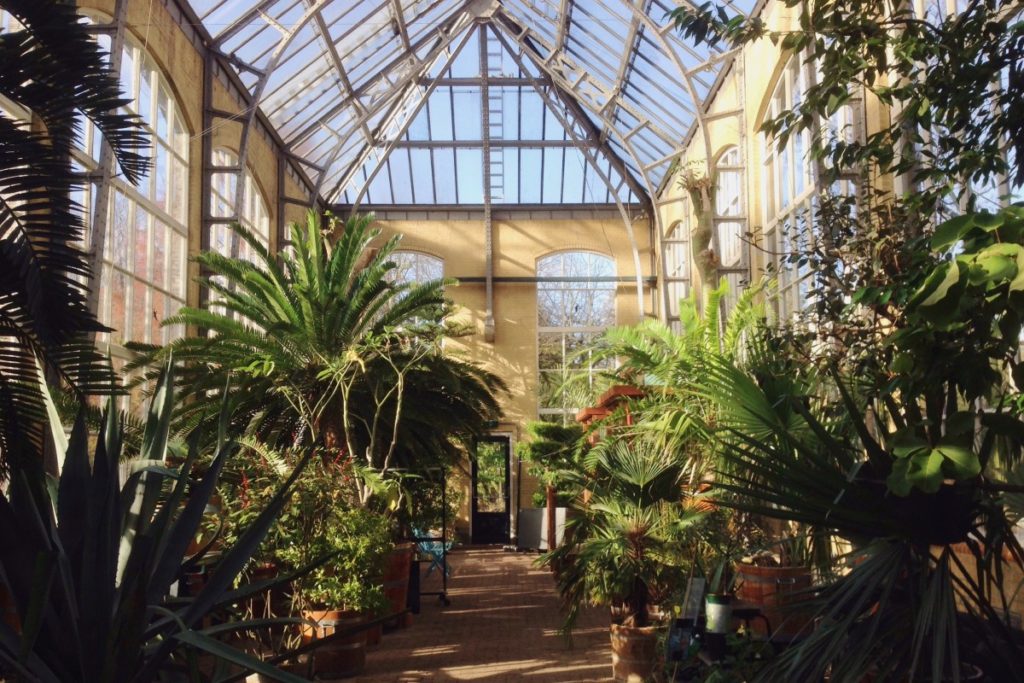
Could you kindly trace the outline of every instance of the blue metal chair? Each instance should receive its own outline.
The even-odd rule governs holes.
[[[450,577],[450,569],[447,563],[447,554],[453,546],[453,542],[443,539],[443,537],[429,536],[428,533],[420,529],[413,529],[413,533],[416,540],[417,548],[420,553],[427,555],[431,558],[431,563],[426,573],[428,577],[435,568],[444,572],[445,577]]]

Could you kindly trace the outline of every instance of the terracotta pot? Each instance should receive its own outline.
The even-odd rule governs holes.
[[[781,640],[790,640],[802,634],[807,635],[814,615],[812,611],[801,611],[798,604],[810,596],[801,594],[812,586],[812,574],[808,567],[773,567],[739,563],[737,567],[737,586],[736,595],[739,602],[757,606],[768,621],[772,631],[770,635],[763,619],[753,619],[750,624],[751,630],[757,635],[763,637],[772,636]]]
[[[366,650],[366,632],[362,631],[351,636],[333,640],[313,651],[313,672],[322,678],[339,678],[357,675],[365,668]],[[364,623],[364,616],[356,611],[340,610],[309,610],[302,613],[303,618],[316,623],[300,625],[300,633],[304,644],[330,636],[339,631],[344,631]]]
[[[409,579],[414,548],[412,543],[398,545],[388,556],[382,578],[383,590],[388,602],[388,615],[396,615],[405,610],[407,605]],[[402,628],[401,621],[397,618],[384,623],[387,628]]]
[[[371,627],[366,632],[366,642],[368,648],[374,648],[378,647],[382,641],[383,631],[383,624],[379,623]],[[364,615],[367,620],[378,618],[377,615]]]
[[[661,628],[652,626],[644,627],[635,627],[611,624],[610,635],[612,650],[612,671],[614,681],[624,683],[644,683],[653,679],[658,663],[658,638]]]

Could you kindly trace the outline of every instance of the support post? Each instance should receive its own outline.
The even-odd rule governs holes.
[[[88,256],[90,269],[94,278],[102,278],[103,262],[109,219],[109,206],[114,168],[116,162],[111,145],[103,138],[98,165],[99,179],[95,187],[95,198],[90,235]],[[120,74],[125,37],[128,0],[116,0],[114,10],[110,60],[110,71],[114,74]],[[101,286],[88,287],[86,302],[89,311],[98,318]],[[95,332],[91,336],[95,341]]]

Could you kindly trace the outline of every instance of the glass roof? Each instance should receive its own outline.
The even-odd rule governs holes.
[[[208,32],[328,202],[350,204],[608,203],[649,197],[664,178],[726,60],[712,51],[687,45],[672,28],[667,15],[675,2],[660,0],[190,0]],[[735,11],[749,11],[755,0],[735,2]]]

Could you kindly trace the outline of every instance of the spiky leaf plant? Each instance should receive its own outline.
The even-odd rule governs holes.
[[[219,438],[205,469],[196,439],[190,439],[187,456],[179,466],[169,463],[168,444],[174,400],[173,373],[169,368],[159,381],[145,426],[140,457],[132,461],[131,473],[122,486],[117,479],[123,436],[115,411],[108,409],[92,455],[84,415],[79,415],[70,436],[62,472],[55,490],[48,490],[22,472],[14,478],[7,496],[0,496],[0,583],[15,603],[18,623],[0,623],[0,663],[19,680],[53,683],[148,683],[155,680],[199,680],[198,656],[202,653],[284,681],[301,681],[245,655],[222,641],[226,634],[256,626],[250,622],[223,621],[210,627],[204,619],[268,588],[268,583],[235,587],[234,582],[286,502],[307,458],[302,459],[232,546],[226,549],[204,588],[193,598],[176,597],[174,587],[192,562],[185,551],[196,536],[223,467],[237,447],[228,434],[229,413],[226,402],[219,420]]]
[[[817,594],[801,607],[816,610],[817,622],[805,639],[786,651],[763,672],[760,680],[817,680],[828,673],[835,680],[960,680],[963,662],[979,663],[992,680],[1018,680],[1024,658],[1024,645],[1011,627],[1007,607],[1017,590],[1009,570],[1024,561],[1024,553],[1013,532],[1013,519],[1004,506],[998,476],[977,474],[956,480],[948,478],[934,490],[895,491],[887,480],[906,456],[894,418],[884,401],[875,402],[854,394],[839,375],[810,385],[765,370],[771,363],[762,363],[756,376],[725,359],[708,364],[702,377],[709,398],[721,408],[719,428],[722,461],[715,487],[715,500],[721,505],[818,530],[847,551],[844,565],[823,576]],[[996,449],[997,433],[1021,432],[1020,421],[998,410],[978,445],[978,456],[987,461]]]
[[[368,215],[322,226],[319,216],[311,211],[305,225],[291,225],[292,249],[274,256],[245,228],[234,226],[256,255],[255,263],[207,252],[197,258],[209,275],[202,281],[212,294],[209,309],[185,308],[164,324],[182,324],[201,331],[200,335],[181,338],[162,348],[135,346],[144,353],[131,367],[150,366],[150,375],[170,354],[184,362],[178,381],[198,397],[180,408],[185,427],[204,421],[217,410],[229,376],[235,428],[278,448],[300,443],[317,443],[336,453],[341,451],[381,475],[386,469],[453,459],[464,441],[484,432],[486,422],[497,419],[501,411],[495,396],[505,388],[500,378],[445,348],[444,339],[462,334],[462,327],[451,319],[453,308],[443,292],[454,280],[408,283],[394,282],[395,263],[390,259],[400,242],[399,235],[374,245],[380,233]],[[360,495],[364,499],[372,494],[367,487]]]

